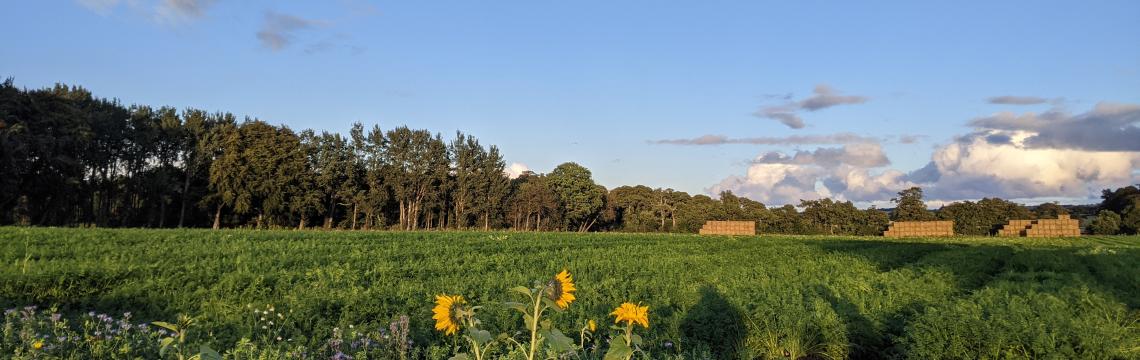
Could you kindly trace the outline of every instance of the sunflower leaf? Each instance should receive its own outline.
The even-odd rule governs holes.
[[[160,356],[164,356],[164,355],[166,351],[171,345],[174,341],[174,338],[170,337],[165,337],[167,338],[163,338],[160,342]]]
[[[530,289],[523,286],[517,286],[513,288],[511,288],[511,291],[517,292],[525,295],[528,297],[532,297],[532,293]]]
[[[490,343],[493,338],[490,332],[486,330],[468,329],[468,336],[478,344],[482,345],[485,344]]]
[[[548,307],[558,312],[562,312],[565,310],[560,307],[559,307],[555,301],[548,298],[544,296],[542,299],[543,303]]]
[[[526,305],[521,303],[515,302],[504,302],[503,305],[509,308],[514,309],[518,311],[523,314],[527,314],[527,309]]]
[[[159,321],[155,321],[150,324],[155,325],[166,329],[174,332],[178,332],[179,330],[177,326],[166,322]]]
[[[527,328],[530,329],[535,328],[535,321],[534,317],[529,314],[523,313],[524,318],[524,322]]]
[[[199,351],[198,358],[202,360],[220,360],[224,358],[216,351],[206,345],[203,344],[199,346]]]
[[[631,334],[631,343],[638,346],[642,345],[642,337],[636,334]]]
[[[470,359],[469,355],[465,353],[459,353],[449,358],[449,360],[466,360]]]
[[[633,349],[623,342],[619,341],[612,341],[608,350],[604,357],[604,360],[624,360],[633,354]]]
[[[560,331],[556,329],[550,329],[547,335],[548,343],[553,350],[560,353],[570,351],[573,349],[574,341],[570,338],[566,336]]]

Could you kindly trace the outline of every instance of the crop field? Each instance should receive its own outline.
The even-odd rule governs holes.
[[[20,328],[65,322],[90,343],[93,323],[117,321],[132,329],[153,321],[177,323],[180,314],[194,318],[184,343],[205,346],[236,359],[244,351],[266,357],[448,358],[466,343],[435,330],[432,311],[438,294],[458,294],[477,306],[482,328],[503,337],[489,348],[488,359],[524,359],[509,341],[528,339],[521,315],[502,303],[527,299],[510,288],[544,283],[564,269],[573,274],[577,299],[564,310],[543,316],[581,346],[570,358],[601,358],[608,340],[618,335],[611,312],[624,301],[648,306],[648,328],[637,328],[643,339],[635,358],[1041,358],[1140,359],[1140,237],[883,239],[878,237],[718,236],[590,233],[241,231],[0,228],[0,303],[6,310],[0,356],[84,358],[100,350],[99,357],[152,358],[146,347],[157,347],[160,335],[140,335],[121,346],[103,350]],[[580,331],[590,319],[599,324],[595,337],[583,338]],[[368,355],[370,346],[389,347],[382,355]],[[57,312],[59,319],[41,320]]]

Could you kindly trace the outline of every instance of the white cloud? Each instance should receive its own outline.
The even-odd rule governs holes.
[[[512,179],[519,177],[523,173],[530,170],[527,165],[522,163],[514,162],[509,165],[505,170],[505,174]]]
[[[928,165],[907,173],[894,169],[882,168],[890,164],[879,143],[856,143],[837,148],[820,148],[813,151],[771,152],[758,155],[743,175],[732,175],[706,190],[711,193],[727,190],[773,205],[796,204],[802,199],[813,199],[828,196],[835,199],[869,203],[883,203],[899,191],[911,186],[921,186],[932,203],[995,197],[1010,199],[1064,198],[1096,199],[1102,189],[1124,186],[1140,181],[1140,106],[1102,103],[1095,106],[1091,111],[1075,116],[1056,110],[1037,115],[1004,113],[971,121],[975,131],[935,149]]]
[[[879,174],[872,174],[872,170],[891,163],[878,143],[859,143],[836,148],[819,148],[813,151],[799,151],[792,155],[779,152],[764,153],[755,158],[744,176],[731,176],[706,190],[713,194],[726,190],[772,205],[798,204],[800,200],[806,200],[831,197],[841,200],[866,201],[880,198],[898,191],[898,187],[910,184],[903,173],[893,170],[884,171]]]
[[[1030,147],[1026,143],[1038,135],[1030,132],[1001,130],[991,130],[986,132],[989,136],[977,136],[967,141],[956,142],[937,149],[932,156],[932,163],[937,171],[937,179],[930,183],[927,191],[930,197],[948,200],[971,199],[990,196],[1009,198],[1061,197],[1084,197],[1095,196],[1103,188],[1126,185],[1132,181],[1132,173],[1140,164],[1140,152],[1114,151],[1090,151],[1086,150]],[[992,142],[986,139],[995,136],[1008,138],[1007,142]]]

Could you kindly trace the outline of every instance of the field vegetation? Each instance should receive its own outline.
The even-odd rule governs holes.
[[[915,358],[1055,358],[1122,359],[1140,357],[1140,237],[1119,236],[1045,239],[1009,239],[978,237],[897,240],[863,237],[803,236],[708,237],[662,234],[491,232],[387,232],[0,228],[0,304],[6,308],[0,348],[4,356],[82,358],[175,357],[179,354],[199,354],[199,345],[236,359],[245,356],[327,358],[445,358],[469,350],[462,327],[456,336],[436,330],[432,311],[440,294],[458,295],[477,309],[478,326],[496,338],[483,355],[485,359],[526,359],[511,341],[526,344],[531,333],[524,330],[524,315],[505,302],[527,302],[513,287],[543,285],[564,269],[573,275],[574,300],[562,311],[549,311],[541,317],[575,343],[572,358],[599,358],[627,333],[613,328],[615,308],[624,301],[648,307],[648,327],[636,326],[635,358]],[[112,335],[95,332],[121,322],[131,328]],[[551,356],[572,353],[545,347]],[[184,331],[163,330],[154,320]],[[598,328],[588,334],[585,330],[592,319]]]

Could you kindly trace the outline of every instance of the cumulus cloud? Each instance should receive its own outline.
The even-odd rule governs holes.
[[[759,155],[753,160],[744,176],[732,175],[708,189],[711,194],[726,190],[773,205],[796,204],[800,201],[832,196],[839,200],[868,201],[888,197],[899,189],[911,185],[904,174],[895,170],[887,170],[875,174],[874,169],[889,165],[889,160],[878,143],[861,143],[839,147],[821,148],[811,151],[798,151],[793,154],[770,152]]]
[[[889,165],[889,161],[879,144],[871,143],[864,143],[835,148],[819,148],[813,151],[797,151],[793,156],[780,152],[770,152],[759,156],[752,162],[758,164],[782,164],[815,165],[828,168],[833,168],[843,164],[859,167],[877,167]]]
[[[928,183],[928,192],[932,198],[948,200],[971,199],[993,196],[1009,198],[1060,197],[1085,197],[1094,196],[1103,188],[1125,185],[1132,181],[1132,173],[1140,163],[1140,153],[1124,151],[1093,151],[1074,149],[1044,148],[1029,146],[1028,141],[1034,137],[1033,133],[991,130],[989,135],[974,137],[967,141],[958,141],[937,149],[932,156],[932,167],[936,174],[928,174],[926,179],[914,180],[934,180]],[[988,139],[994,135],[1004,135],[1008,141],[992,141]]]
[[[518,177],[525,172],[530,171],[529,167],[525,164],[517,162],[513,162],[507,167],[504,172],[509,178],[513,179]]]
[[[760,154],[752,162],[744,175],[731,175],[707,190],[711,193],[728,190],[774,205],[797,204],[799,200],[824,197],[861,202],[880,202],[890,199],[895,192],[911,186],[922,186],[932,203],[995,197],[1010,199],[1055,198],[1080,198],[1095,199],[1101,189],[1127,185],[1140,181],[1140,134],[1136,130],[1140,117],[1140,106],[1102,103],[1082,115],[1070,115],[1061,111],[1019,115],[1003,113],[970,121],[976,130],[935,149],[927,165],[909,172],[886,168],[890,163],[878,143],[863,143],[791,153],[773,152]]]
[[[839,144],[872,143],[880,141],[878,138],[862,136],[851,133],[837,133],[822,135],[796,135],[784,137],[761,137],[731,138],[721,135],[706,135],[694,138],[684,139],[674,139],[652,140],[648,143],[655,144],[678,145],[715,145],[738,144],[763,145],[798,145],[821,144]]]
[[[1044,148],[1073,149],[1095,151],[1140,151],[1140,106],[1130,104],[1098,103],[1088,112],[1076,115],[1072,115],[1060,110],[1054,110],[1040,114],[1026,113],[1021,115],[1005,112],[972,120],[969,124],[988,134],[987,130],[998,130],[1031,133],[1025,140],[1025,146],[1032,148]]]
[[[261,43],[265,47],[275,51],[281,50],[289,46],[294,40],[296,32],[320,26],[322,22],[303,18],[291,15],[279,13],[272,11],[265,12],[265,19],[262,27],[256,34],[257,38]]]
[[[825,84],[817,84],[813,91],[813,95],[799,101],[792,101],[779,105],[763,107],[753,114],[758,117],[776,120],[792,129],[800,129],[806,126],[803,120],[796,112],[801,111],[816,111],[840,105],[864,103],[870,99],[864,96],[848,95],[843,95],[838,91]],[[788,100],[792,97],[790,93],[783,99]]]

